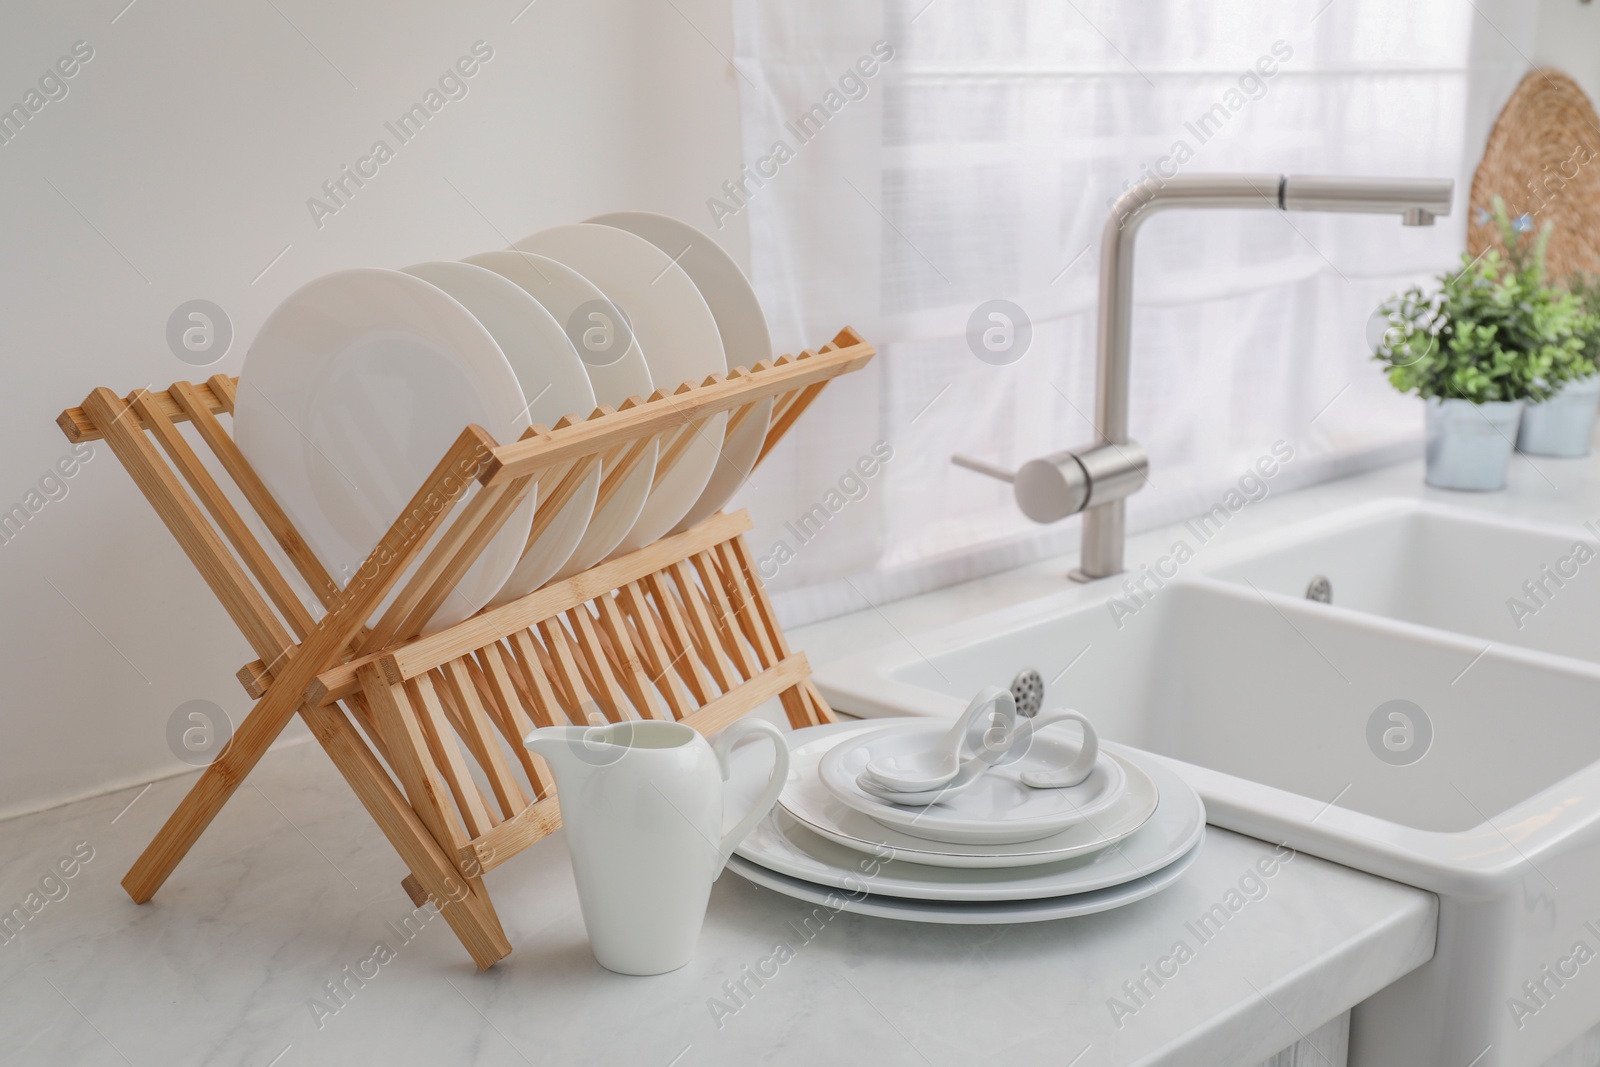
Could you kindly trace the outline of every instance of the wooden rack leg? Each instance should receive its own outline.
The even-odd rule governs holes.
[[[510,953],[511,947],[486,896],[461,875],[452,860],[438,844],[336,707],[317,707],[307,704],[300,710],[305,721],[411,871],[406,889],[418,906],[431,898],[481,970],[486,969]]]
[[[135,903],[146,903],[166,880],[283,729],[287,716],[281,717],[262,706],[271,702],[273,693],[268,695],[246,718],[243,725],[213,762],[206,767],[201,776],[125,876],[121,883]]]

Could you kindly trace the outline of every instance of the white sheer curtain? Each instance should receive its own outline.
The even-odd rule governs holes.
[[[1006,466],[1092,438],[1094,311],[1100,232],[1113,197],[1149,172],[1248,171],[1457,177],[1457,211],[1434,229],[1402,229],[1394,219],[1251,212],[1167,213],[1146,225],[1138,249],[1132,428],[1151,456],[1151,483],[1129,503],[1133,530],[1204,510],[1280,440],[1295,454],[1265,486],[1270,493],[1406,454],[1421,430],[1418,406],[1392,393],[1368,357],[1367,318],[1388,292],[1449,265],[1463,246],[1465,189],[1491,120],[1524,68],[1534,6],[1441,0],[1189,0],[1013,0],[734,0],[746,168],[708,208],[711,219],[748,213],[753,274],[781,352],[819,344],[848,322],[880,348],[874,368],[831,386],[742,497],[758,520],[752,544],[791,625],[1074,548],[1080,520],[1040,528],[1018,514],[1006,486],[949,464],[960,451]],[[976,358],[965,335],[974,308],[997,297],[1015,302],[1032,322],[1032,343],[1020,361],[998,366]]]

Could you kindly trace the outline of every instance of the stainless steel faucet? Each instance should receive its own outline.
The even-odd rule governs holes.
[[[1035,522],[1049,523],[1083,511],[1084,520],[1080,567],[1070,577],[1086,582],[1114,575],[1124,570],[1125,498],[1143,486],[1148,472],[1148,457],[1128,433],[1131,313],[1135,237],[1144,220],[1158,211],[1175,208],[1265,209],[1399,215],[1405,226],[1431,225],[1436,217],[1450,215],[1454,180],[1251,174],[1208,174],[1149,179],[1129,189],[1114,204],[1102,235],[1097,347],[1096,442],[1029,461],[1013,474],[967,456],[952,456],[953,463],[1012,483],[1019,508]]]

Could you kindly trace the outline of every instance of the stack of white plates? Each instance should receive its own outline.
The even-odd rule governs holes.
[[[553,426],[563,415],[584,420],[598,404],[616,405],[772,357],[770,337],[755,293],[735,263],[710,238],[676,219],[626,211],[536,233],[505,251],[394,270],[354,269],[319,278],[290,295],[265,322],[242,367],[233,428],[238,445],[315,554],[341,586],[347,583],[465,426],[476,423],[501,443],[513,441],[532,425]],[[725,414],[702,426],[669,474],[658,478],[652,452],[597,512],[602,470],[594,471],[535,532],[535,508],[555,487],[539,486],[529,495],[427,624],[434,631],[701,520],[723,506],[753,468],[768,429],[770,401],[725,441]]]
[[[1198,855],[1205,830],[1205,809],[1195,791],[1161,764],[1123,746],[1102,745],[1102,762],[1116,769],[1070,790],[1028,790],[1017,782],[1017,767],[998,767],[953,801],[913,809],[849,794],[861,766],[871,757],[869,741],[882,723],[838,723],[792,733],[790,777],[777,807],[740,845],[728,866],[743,877],[789,896],[859,913],[924,922],[967,924],[1026,922],[1092,914],[1143,899],[1175,882]],[[730,813],[745,811],[762,790],[770,765],[765,753],[754,746],[734,754],[728,792]],[[1036,757],[1058,762],[1061,754],[1043,750]],[[1110,788],[1106,777],[1123,776],[1121,788]]]

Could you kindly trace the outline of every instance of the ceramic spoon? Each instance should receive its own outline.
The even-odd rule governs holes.
[[[1047,713],[1018,727],[1002,753],[1010,752],[1016,743],[1026,745],[1037,730],[1064,722],[1078,722],[1083,728],[1084,742],[1077,757],[1066,767],[1059,770],[1025,770],[1018,776],[1024,785],[1037,789],[1069,788],[1085,782],[1098,764],[1099,745],[1096,731],[1082,714],[1067,709]],[[994,764],[992,760],[979,755],[962,761],[957,774],[944,787],[921,791],[900,791],[886,789],[865,775],[858,777],[857,783],[864,791],[881,800],[905,806],[925,806],[955,797],[972,785]]]
[[[980,716],[992,706],[1000,720],[1003,742],[1007,749],[1014,734],[1016,712],[1014,699],[1008,690],[990,685],[979,692],[948,733],[934,746],[920,752],[876,759],[869,762],[858,780],[866,790],[869,782],[881,792],[914,793],[940,789],[955,779],[962,769],[961,755],[969,732]],[[985,754],[978,754],[975,759],[982,760]],[[994,758],[1004,754],[1003,748]]]
[[[883,801],[905,806],[922,807],[955,797],[968,788],[993,766],[984,758],[974,757],[963,762],[956,775],[946,784],[939,788],[921,791],[898,791],[886,789],[864,775],[858,777],[857,784],[863,791]]]
[[[1060,770],[1024,770],[1019,777],[1024,784],[1035,789],[1064,788],[1078,785],[1085,781],[1094,770],[1099,757],[1099,743],[1097,733],[1088,719],[1080,713],[1070,710],[1056,710],[1044,714],[1032,720],[1026,720],[1023,728],[1018,731],[1018,742],[1024,744],[1031,740],[1032,735],[1049,726],[1065,722],[1077,722],[1082,726],[1083,740],[1081,750],[1072,763]]]

